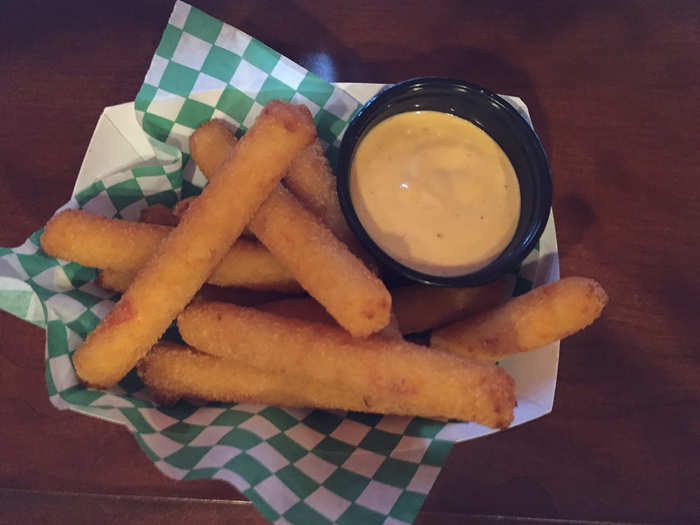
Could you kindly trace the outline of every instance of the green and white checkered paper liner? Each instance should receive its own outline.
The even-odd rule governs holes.
[[[469,433],[469,423],[444,423],[418,418],[280,408],[246,404],[214,403],[197,405],[182,401],[170,409],[156,406],[134,371],[113,388],[102,391],[81,386],[72,366],[71,354],[119,298],[93,284],[97,270],[46,256],[39,247],[40,229],[18,248],[0,248],[0,308],[46,329],[46,382],[52,404],[125,424],[148,457],[165,475],[177,479],[217,478],[227,480],[247,496],[267,520],[279,524],[374,524],[412,523],[455,440]],[[242,32],[178,0],[135,102],[136,115],[154,150],[154,162],[100,179],[73,196],[65,207],[80,208],[109,217],[137,220],[140,210],[156,202],[171,206],[179,199],[198,193],[206,181],[189,160],[187,138],[198,125],[212,118],[225,119],[243,134],[269,100],[282,99],[307,105],[311,109],[320,137],[332,158],[345,127],[360,105],[355,99]],[[530,289],[536,265],[518,278],[518,292]],[[537,262],[537,250],[529,258]]]

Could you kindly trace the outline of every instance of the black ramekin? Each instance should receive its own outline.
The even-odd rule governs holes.
[[[342,140],[337,165],[337,189],[342,210],[351,229],[383,268],[415,281],[431,285],[457,287],[482,285],[516,269],[536,244],[546,225],[551,208],[552,186],[549,164],[541,143],[529,124],[510,104],[496,94],[474,84],[441,77],[422,77],[399,82],[382,91],[361,108],[349,125]],[[421,110],[430,110],[454,114],[475,124],[496,141],[508,157],[519,180],[521,201],[520,219],[512,240],[500,255],[481,269],[468,274],[456,276],[440,276],[427,274],[413,269],[398,262],[387,254],[367,233],[355,212],[350,191],[350,170],[355,149],[367,132],[384,119],[400,113]]]

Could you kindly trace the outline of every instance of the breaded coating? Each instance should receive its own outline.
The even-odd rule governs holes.
[[[430,343],[431,347],[457,354],[481,359],[492,362],[509,355],[535,349],[568,336],[586,327],[599,317],[609,297],[595,280],[579,277],[571,277],[536,288],[525,294],[510,300],[502,305],[471,318],[456,322],[433,332]]]
[[[283,183],[302,204],[319,218],[337,238],[347,245],[350,250],[372,268],[377,264],[363,248],[348,226],[342,213],[336,190],[336,181],[319,141],[315,141],[312,145],[300,152],[290,166]],[[235,148],[236,141],[233,134],[222,121],[214,120],[201,125],[189,138],[190,150],[202,173],[209,179],[215,171],[216,167],[228,157]]]
[[[515,279],[511,275],[480,287],[452,288],[438,287],[419,284],[411,285],[391,290],[393,308],[397,318],[400,329],[403,334],[416,333],[434,329],[493,307],[503,302],[511,296]]]
[[[53,216],[46,225],[40,240],[42,250],[50,256],[77,262],[85,266],[100,268],[109,268],[121,271],[136,271],[149,259],[160,243],[173,228],[161,225],[132,222],[119,219],[111,219],[80,210],[64,210]]]
[[[284,183],[288,188],[308,209],[321,218],[324,222],[338,238],[347,244],[355,239],[346,222],[341,210],[336,189],[336,181],[320,144],[317,140],[297,156],[292,163],[284,179]]]
[[[338,239],[345,243],[351,251],[363,260],[371,268],[375,267],[376,263],[366,251],[350,229],[342,212],[336,188],[336,181],[327,159],[319,142],[315,141],[312,145],[301,152],[291,164],[283,183],[302,204],[324,222]]]
[[[155,392],[157,398],[171,403],[183,397],[208,401],[241,402],[289,407],[335,409],[344,409],[360,411],[367,409],[362,393],[345,391],[311,381],[293,381],[279,373],[259,370],[245,363],[204,354],[185,346],[159,341],[137,365],[137,371],[143,382]],[[371,408],[376,412],[381,412],[384,407],[380,401]]]
[[[412,407],[410,399],[397,404],[391,396],[384,398],[378,397],[372,398],[360,391],[344,390],[311,380],[291,381],[284,374],[259,370],[243,362],[204,354],[188,347],[159,341],[137,365],[137,370],[141,380],[155,393],[154,397],[170,405],[181,398],[196,399],[205,401],[240,402],[288,407],[366,411],[385,414],[414,415],[444,419],[427,413],[420,413],[421,407]]]
[[[174,214],[172,210],[163,204],[154,204],[142,209],[140,213],[139,222],[151,224],[157,224],[167,226],[176,226],[179,220]]]
[[[171,402],[183,397],[210,401],[233,402],[245,402],[294,407],[313,407],[314,397],[306,392],[315,390],[307,385],[299,385],[292,383],[281,375],[258,370],[244,363],[224,359],[197,352],[187,347],[167,342],[158,342],[137,365],[137,371],[144,384],[155,391],[157,399],[165,399]]]
[[[230,157],[235,147],[237,140],[234,134],[222,120],[211,120],[199,126],[189,137],[189,142],[190,154],[195,160],[198,167],[205,177],[209,178],[215,173],[222,163]]]
[[[239,238],[209,277],[207,283],[225,287],[243,287],[255,290],[268,290],[292,293],[300,293],[302,289],[292,273],[284,264],[258,241],[248,238]]]
[[[213,274],[215,280],[237,286],[247,285],[256,290],[275,290],[287,292],[298,292],[302,289],[290,275],[282,275],[286,272],[261,244],[242,242],[233,244],[234,255],[230,251],[221,263],[229,259],[234,270],[226,270],[226,264],[218,273],[216,268]],[[176,226],[194,197],[177,202],[178,215],[162,204],[154,204],[141,210],[139,221],[144,223]],[[198,293],[198,297],[205,296],[210,300],[223,300],[237,304],[248,305],[264,302],[261,298],[254,302],[247,300],[251,293],[266,297],[258,292],[247,292],[242,288],[222,288],[205,284]],[[96,282],[100,287],[117,292],[124,292],[135,278],[135,272],[113,270],[108,268],[99,271]],[[242,296],[246,298],[243,302],[239,301]]]
[[[330,315],[322,305],[310,297],[287,297],[276,300],[257,305],[257,309],[279,316],[338,326],[337,322]],[[392,311],[389,324],[384,328],[375,334],[396,338],[403,338],[396,318]]]
[[[505,428],[512,422],[514,401],[514,382],[506,372],[496,365],[433,350],[406,342],[375,335],[364,339],[354,338],[341,329],[333,326],[280,317],[253,309],[222,303],[197,302],[191,305],[178,317],[178,327],[184,340],[198,350],[212,355],[242,361],[255,368],[281,373],[289,381],[305,382],[316,381],[334,388],[363,393],[367,411],[372,411],[377,400],[391,404],[391,413],[418,414],[474,421],[496,428]]]
[[[102,278],[106,288],[122,291],[126,289],[124,283],[130,283],[136,273],[153,254],[160,243],[172,231],[172,227],[110,219],[79,210],[65,210],[53,217],[47,225],[40,241],[43,250],[51,256],[74,261],[87,266],[111,270],[124,274],[117,277],[113,272]],[[240,239],[233,244],[207,281],[220,286],[231,286],[262,290],[276,290],[286,292],[299,292],[300,287],[289,270],[282,265],[266,248],[256,241],[249,239]],[[128,281],[127,274],[132,276]]]
[[[106,290],[122,293],[126,290],[133,280],[135,276],[135,273],[109,269],[101,269],[99,272],[95,282],[100,287]]]
[[[258,208],[278,183],[294,157],[315,139],[315,128],[308,108],[272,100],[264,109],[232,155],[219,169],[217,175],[192,204],[179,224],[159,245],[154,255],[137,274],[135,279],[117,304],[89,335],[72,357],[79,377],[88,385],[108,387],[120,380],[156,342],[172,321],[192,299],[237,238]]]
[[[365,336],[380,330],[390,322],[391,298],[383,283],[312,213],[307,210],[283,187],[279,186],[267,199],[249,224],[249,229],[292,273],[301,286],[321,304],[347,331],[356,336]],[[206,177],[214,178],[204,170],[235,150],[234,143],[227,142],[226,133],[220,129],[224,124],[213,122],[197,129],[190,140],[192,156]],[[193,143],[200,146],[192,148]]]
[[[372,272],[310,212],[303,207],[283,186],[277,186],[249,223],[249,228],[255,235],[292,273],[301,286],[325,308],[341,326],[354,336],[363,337],[382,329],[390,322],[391,296],[381,280]]]

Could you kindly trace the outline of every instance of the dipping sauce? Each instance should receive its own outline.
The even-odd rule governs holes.
[[[417,111],[398,114],[381,122],[369,131],[356,148],[351,165],[350,193],[357,216],[370,237],[390,256],[405,266],[424,273],[441,276],[457,276],[471,273],[485,266],[503,252],[514,236],[520,213],[520,191],[517,176],[507,156],[491,137],[471,122],[453,115],[436,111]]]

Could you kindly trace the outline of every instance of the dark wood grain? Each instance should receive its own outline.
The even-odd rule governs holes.
[[[244,30],[328,80],[390,82],[428,73],[474,81],[498,92],[522,96],[529,107],[551,163],[562,275],[588,275],[601,281],[612,299],[599,323],[563,342],[554,413],[527,425],[455,446],[416,523],[517,522],[527,519],[700,522],[700,422],[700,331],[696,322],[700,308],[700,189],[698,141],[700,134],[700,9],[695,2],[419,2],[363,2],[198,1],[200,8]],[[68,199],[91,133],[103,107],[134,99],[172,7],[171,2],[44,2],[6,1],[0,14],[0,246],[18,245]],[[223,521],[263,523],[255,511],[227,484],[212,481],[174,482],[159,473],[122,427],[54,409],[47,398],[43,377],[43,331],[0,312],[0,523],[109,523],[127,521],[176,524]]]

